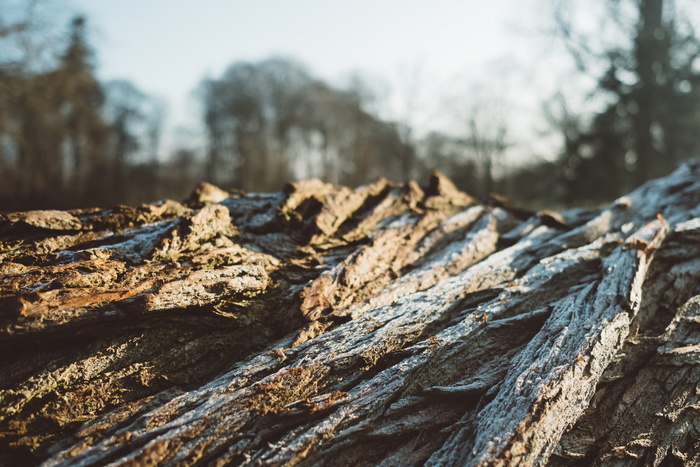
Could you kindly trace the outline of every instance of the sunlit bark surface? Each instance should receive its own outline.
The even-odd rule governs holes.
[[[480,204],[436,173],[426,186],[381,181],[354,190],[313,181],[291,184],[278,194],[230,194],[203,183],[185,203],[167,201],[131,208],[13,213],[0,217],[0,459],[2,465],[476,465],[699,465],[700,455],[700,161],[693,161],[603,208],[531,213],[495,196]]]

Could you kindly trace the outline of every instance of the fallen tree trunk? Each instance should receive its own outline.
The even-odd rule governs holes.
[[[232,195],[202,184],[185,204],[169,201],[133,208],[11,213],[0,218],[0,320],[0,462],[4,465],[425,465],[698,465],[700,459],[700,161],[691,161],[666,178],[652,181],[606,208],[529,213],[494,197],[480,205],[437,173],[423,189],[416,184],[394,185],[384,180],[353,190],[312,181],[289,185],[282,194]]]

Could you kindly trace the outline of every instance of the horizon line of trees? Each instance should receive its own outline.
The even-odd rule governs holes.
[[[583,113],[572,110],[566,98],[557,95],[545,106],[551,127],[563,142],[557,158],[513,167],[503,161],[514,143],[506,116],[494,114],[488,105],[472,108],[459,132],[432,132],[419,138],[409,123],[386,120],[373,109],[371,86],[359,79],[342,89],[313,76],[303,65],[289,58],[271,58],[256,63],[235,62],[220,77],[203,79],[197,88],[202,110],[203,148],[179,146],[167,157],[161,155],[165,105],[127,81],[100,82],[95,75],[94,54],[87,37],[84,17],[74,17],[63,42],[50,53],[28,53],[32,14],[14,22],[0,21],[0,43],[13,46],[0,64],[0,211],[133,204],[167,197],[181,199],[202,179],[229,190],[279,191],[286,182],[313,177],[337,184],[357,186],[385,176],[395,181],[424,180],[433,169],[441,170],[462,189],[478,197],[495,190],[528,206],[560,206],[606,202],[649,179],[668,173],[680,160],[700,155],[700,44],[690,22],[683,19],[672,0],[603,0],[622,40],[606,44],[592,44],[589,37],[579,34],[564,2],[555,1],[555,19],[561,36],[583,73],[596,77],[597,87],[592,93],[604,103],[598,111]]]

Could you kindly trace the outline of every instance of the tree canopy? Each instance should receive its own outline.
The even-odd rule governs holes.
[[[232,64],[219,76],[202,79],[197,88],[200,128],[178,129],[176,138],[163,138],[166,104],[126,80],[103,82],[96,77],[96,52],[92,50],[85,17],[74,18],[58,39],[49,43],[34,32],[41,28],[34,19],[43,2],[30,2],[26,16],[0,24],[0,41],[7,46],[0,62],[0,164],[5,182],[0,187],[0,204],[4,210],[142,202],[162,197],[182,198],[200,179],[208,180],[230,190],[277,192],[287,181],[313,178],[353,187],[372,182],[383,176],[399,181],[425,177],[434,169],[441,169],[463,190],[481,198],[496,191],[537,207],[607,202],[651,178],[668,173],[678,162],[700,153],[700,94],[700,42],[677,0],[601,0],[590,5],[602,7],[607,19],[599,31],[580,31],[576,18],[568,17],[570,2],[554,1],[559,35],[582,72],[596,78],[588,109],[573,108],[565,97],[553,99],[547,109],[552,130],[560,135],[560,146],[524,164],[505,158],[510,149],[525,144],[517,138],[509,102],[474,87],[471,99],[449,103],[464,110],[452,129],[421,131],[407,118],[391,118],[381,111],[372,83],[359,77],[344,86],[329,84],[293,58],[278,57]]]
[[[670,172],[680,161],[700,154],[700,140],[696,137],[700,130],[700,41],[682,11],[675,8],[673,0],[608,1],[607,12],[613,20],[613,32],[605,31],[622,39],[603,45],[591,45],[591,38],[577,36],[561,10],[558,17],[563,34],[583,71],[597,73],[598,88],[594,91],[607,102],[603,109],[587,122],[560,119],[565,141],[561,161],[567,180],[568,199],[583,198],[600,201],[615,197],[647,180]],[[559,3],[560,10],[568,6],[564,3]]]

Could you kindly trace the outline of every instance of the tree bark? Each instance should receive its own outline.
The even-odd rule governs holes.
[[[282,194],[232,194],[202,184],[185,203],[169,201],[129,208],[13,213],[0,217],[0,465],[402,465],[698,465],[700,455],[700,161],[691,161],[604,208],[532,213],[493,197],[481,205],[436,173],[424,188],[413,182],[398,186],[384,180],[353,190],[312,180],[288,185]]]

